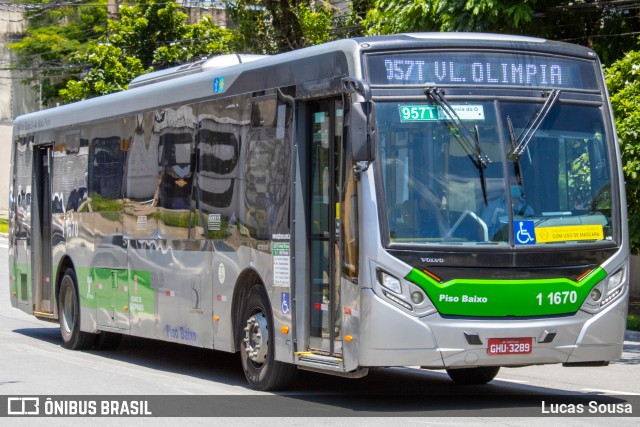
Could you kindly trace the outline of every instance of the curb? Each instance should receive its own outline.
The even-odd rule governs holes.
[[[633,341],[640,342],[640,332],[637,331],[627,330],[626,329],[624,339],[627,341]]]

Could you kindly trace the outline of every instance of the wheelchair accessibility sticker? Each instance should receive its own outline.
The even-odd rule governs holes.
[[[283,314],[289,314],[291,309],[290,306],[290,294],[287,292],[281,292],[281,309]]]
[[[515,243],[519,245],[530,245],[536,243],[535,226],[534,221],[528,220],[516,220],[514,223],[514,231]]]

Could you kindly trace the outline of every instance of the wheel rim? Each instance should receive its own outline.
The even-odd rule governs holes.
[[[245,346],[245,352],[250,362],[257,366],[261,366],[266,362],[269,349],[269,340],[267,319],[263,312],[257,312],[248,319],[244,330],[245,334],[244,340]]]
[[[74,322],[74,309],[73,294],[67,286],[63,289],[65,289],[62,297],[62,325],[66,334],[71,334]]]

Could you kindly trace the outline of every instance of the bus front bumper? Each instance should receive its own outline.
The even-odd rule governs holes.
[[[559,363],[587,364],[591,362],[606,362],[620,358],[622,350],[628,303],[628,290],[619,298],[597,314],[590,314],[579,310],[575,315],[538,318],[480,318],[442,317],[437,313],[420,318],[414,317],[376,296],[371,289],[363,289],[361,293],[362,312],[368,321],[360,322],[359,365],[368,367],[379,366],[421,366],[427,368],[459,368],[481,366],[518,366]],[[518,338],[531,339],[531,351],[526,353],[489,355],[489,341],[493,338]]]

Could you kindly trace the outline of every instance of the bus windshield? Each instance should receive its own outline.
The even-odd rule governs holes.
[[[389,239],[392,244],[457,245],[541,245],[594,242],[612,240],[614,231],[611,208],[612,178],[602,111],[599,107],[550,102],[445,102],[425,98],[424,102],[380,102],[376,104],[382,185]]]

